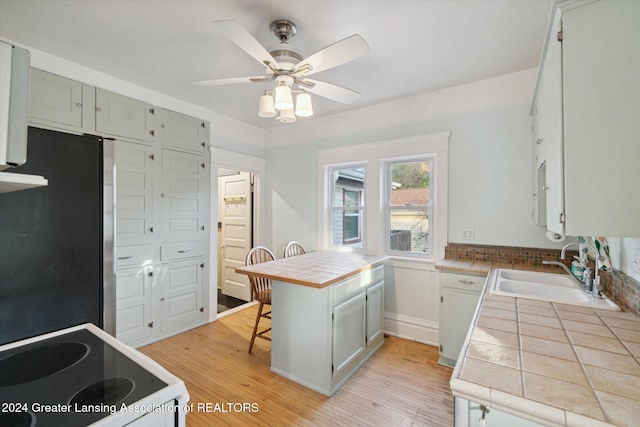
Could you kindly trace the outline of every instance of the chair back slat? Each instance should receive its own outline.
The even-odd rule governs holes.
[[[270,279],[249,275],[249,279],[255,299],[260,302],[270,304],[271,298],[271,281]],[[246,257],[245,264],[248,266],[275,260],[274,254],[267,248],[263,246],[256,246],[250,250]]]
[[[305,254],[306,252],[303,246],[299,243],[295,241],[291,241],[286,245],[284,253],[284,257],[286,258],[299,255]]]

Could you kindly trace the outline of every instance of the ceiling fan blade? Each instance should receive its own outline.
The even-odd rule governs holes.
[[[359,98],[360,94],[352,90],[336,85],[317,80],[307,79],[300,81],[305,91],[345,104],[350,104],[354,102]]]
[[[277,65],[276,61],[269,53],[250,33],[237,23],[235,21],[225,20],[213,22],[214,27],[223,33],[225,36],[251,56],[261,64],[264,65],[270,64]]]
[[[265,82],[273,80],[273,78],[269,78],[262,76],[256,76],[252,77],[244,77],[228,78],[208,80],[197,81],[191,82],[197,86],[214,86],[232,84],[242,83],[257,82]]]
[[[303,73],[306,75],[310,75],[351,61],[365,55],[370,52],[370,48],[364,39],[359,34],[354,35],[339,41],[315,53],[301,62],[296,67],[296,71],[308,65],[312,67],[311,71]]]

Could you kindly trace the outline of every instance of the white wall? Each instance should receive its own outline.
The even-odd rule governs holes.
[[[613,238],[609,237],[607,240],[610,246],[610,252],[613,268],[622,272],[640,282],[640,238]]]

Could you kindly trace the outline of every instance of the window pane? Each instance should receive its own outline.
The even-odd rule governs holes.
[[[338,209],[334,210],[333,225],[334,246],[345,246],[362,247],[362,211],[358,210],[344,209]]]
[[[430,252],[429,225],[429,209],[419,210],[391,209],[390,215],[391,221],[390,226],[390,249],[393,251],[399,251],[424,254]]]
[[[426,206],[430,205],[430,163],[426,161],[418,162],[396,163],[391,165],[391,206]]]
[[[364,177],[365,172],[363,167],[359,167],[355,168],[349,168],[335,169],[333,175],[334,195],[333,206],[360,206],[364,203],[363,199]]]

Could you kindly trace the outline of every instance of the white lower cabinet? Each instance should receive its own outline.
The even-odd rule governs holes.
[[[357,294],[337,305],[333,309],[333,323],[332,327],[333,343],[333,378],[338,380],[344,378],[351,369],[357,364],[358,358],[366,349],[366,292],[361,292]]]
[[[527,419],[499,410],[493,408],[489,408],[480,404],[455,397],[455,406],[454,427],[542,427],[543,425]]]
[[[271,370],[292,380],[329,396],[333,395],[341,386],[384,342],[383,324],[384,320],[384,266],[379,266],[337,283],[320,289],[303,285],[273,280],[272,285],[272,343]]]
[[[151,298],[153,275],[153,268],[149,266],[137,266],[116,269],[116,294],[117,298],[116,307],[116,337],[127,344],[150,339],[152,334],[152,302]]]
[[[440,306],[439,329],[440,355],[439,363],[454,367],[472,321],[486,277],[462,274],[441,272],[440,277]]]
[[[165,335],[181,331],[192,325],[196,324],[204,318],[203,283],[203,274],[204,266],[202,257],[163,263],[161,267],[160,287],[161,291],[160,305],[162,324],[162,330]]]

